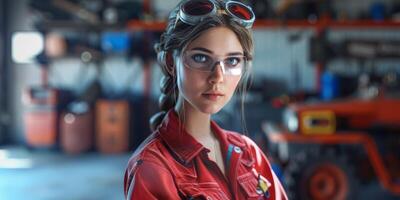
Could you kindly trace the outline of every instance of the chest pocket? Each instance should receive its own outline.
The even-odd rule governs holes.
[[[189,200],[229,200],[228,198],[222,191],[218,184],[214,182],[210,182],[206,183],[184,183],[178,184],[179,189],[182,194],[183,198]]]
[[[247,173],[241,175],[237,177],[238,182],[246,197],[246,199],[251,200],[260,200],[264,199],[263,194],[263,193],[258,187],[258,180],[255,174],[251,172],[247,172]]]

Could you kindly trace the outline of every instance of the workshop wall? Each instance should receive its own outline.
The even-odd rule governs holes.
[[[303,29],[299,30],[295,29],[278,28],[270,29],[258,29],[254,31],[255,45],[255,58],[253,64],[253,81],[257,84],[260,80],[267,79],[272,79],[284,86],[288,92],[300,90],[310,91],[315,89],[317,80],[316,80],[314,63],[309,61],[309,40],[313,34],[313,29]],[[109,95],[117,95],[124,91],[129,91],[133,93],[140,93],[142,88],[143,78],[143,73],[140,61],[133,59],[129,61],[120,57],[109,58],[104,64],[106,72],[101,76],[101,84]],[[21,101],[21,94],[23,89],[29,86],[40,84],[40,69],[34,64],[20,64],[10,63],[13,83],[10,87],[8,96],[11,100],[12,126],[11,131],[15,137],[15,141],[23,141],[23,136],[24,128],[22,119],[24,107]],[[56,87],[72,89],[76,93],[81,93],[94,79],[96,72],[94,64],[83,65],[80,60],[68,58],[59,60],[52,64],[51,70],[50,83]],[[13,11],[10,18],[11,32],[18,31],[32,31],[31,21],[27,6],[26,0],[14,0],[9,9]],[[357,30],[344,32],[332,32],[330,36],[333,40],[339,40],[342,36],[351,34],[356,36],[363,35],[366,37],[375,36],[386,37],[397,37],[396,31],[368,32]],[[344,9],[351,8],[351,13],[363,12],[368,11],[367,3],[361,3],[357,1],[352,1],[350,6],[347,1],[338,1],[333,5],[339,9]],[[168,10],[175,5],[178,0],[170,1],[154,0],[155,8],[160,18],[165,17]],[[153,63],[152,84],[151,95],[155,98],[159,95],[158,81],[161,76],[160,70],[156,63]],[[336,61],[329,64],[334,68],[344,67],[343,63],[348,61]],[[382,0],[382,2],[394,2],[389,0]],[[389,67],[391,64],[386,62]]]
[[[13,82],[7,86],[10,88],[8,90],[9,94],[7,95],[10,103],[11,125],[10,129],[12,140],[20,142],[23,142],[23,138],[24,128],[22,118],[23,113],[24,109],[22,105],[21,98],[21,93],[23,89],[30,85],[38,85],[40,81],[40,71],[38,67],[34,64],[19,64],[13,63],[9,58],[8,63],[10,67],[10,80]],[[27,0],[16,0],[8,4],[9,7],[8,10],[14,11],[9,13],[8,23],[9,27],[9,31],[7,40],[11,40],[11,36],[13,32],[18,31],[32,31],[31,23],[27,9]]]

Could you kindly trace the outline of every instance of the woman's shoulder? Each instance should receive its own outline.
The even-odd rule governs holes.
[[[127,169],[129,170],[133,170],[144,164],[147,165],[149,164],[153,166],[157,166],[164,169],[165,165],[163,159],[165,156],[165,148],[160,139],[158,132],[154,132],[139,145],[129,159]]]
[[[174,177],[168,165],[167,160],[168,155],[163,145],[157,132],[155,132],[146,139],[135,151],[130,158],[124,174],[124,189],[125,195],[129,196],[134,195],[131,199],[146,199],[150,196],[154,197],[157,196],[162,196],[172,192],[172,197],[175,191],[170,189],[172,187],[166,187],[164,186],[173,184]],[[139,190],[139,193],[135,192]]]

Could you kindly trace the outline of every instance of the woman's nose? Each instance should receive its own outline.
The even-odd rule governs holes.
[[[210,82],[213,84],[223,82],[224,78],[225,71],[224,67],[223,62],[217,62],[214,67],[212,71],[210,73]]]

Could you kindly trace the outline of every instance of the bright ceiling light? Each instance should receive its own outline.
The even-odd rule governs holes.
[[[34,62],[34,58],[41,53],[44,49],[44,39],[42,34],[38,32],[17,32],[13,34],[12,39],[12,58],[14,62],[19,63],[32,63]]]

